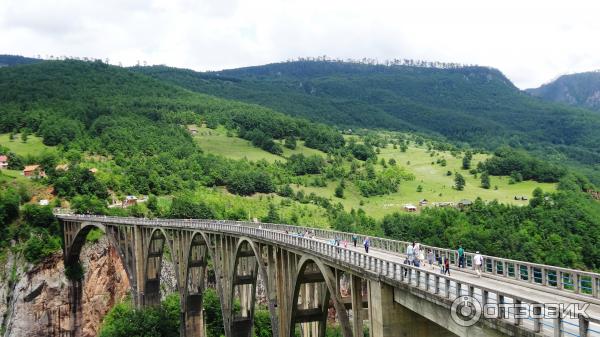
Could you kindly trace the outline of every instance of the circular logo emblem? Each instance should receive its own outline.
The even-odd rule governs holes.
[[[453,302],[451,308],[451,316],[454,321],[458,324],[462,326],[467,327],[474,325],[480,318],[482,314],[482,307],[480,302],[476,298],[469,296],[464,296],[464,295],[456,298]]]

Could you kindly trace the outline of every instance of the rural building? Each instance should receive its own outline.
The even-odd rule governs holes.
[[[440,208],[449,207],[454,207],[454,203],[452,202],[437,202],[433,204],[436,207],[442,207]]]
[[[427,199],[423,199],[419,201],[419,205],[421,206],[424,206],[428,204],[428,200]]]
[[[457,203],[458,208],[463,209],[468,207],[472,205],[473,203],[472,201],[465,199],[462,200]]]
[[[132,195],[127,195],[129,196],[126,196],[122,203],[122,207],[125,208],[137,204],[138,199],[137,197]]]
[[[49,200],[47,199],[43,199],[39,200],[39,205],[42,206],[48,206],[49,204]]]
[[[99,171],[98,170],[97,168],[90,168],[89,171],[90,173],[95,174]]]
[[[0,169],[4,169],[8,168],[8,157],[5,155],[0,155]]]
[[[417,207],[411,204],[408,204],[404,205],[404,210],[408,212],[415,212],[417,211]]]
[[[27,167],[26,165],[23,171],[23,175],[26,177],[46,177],[46,175],[44,171],[40,166],[41,165],[28,165]]]

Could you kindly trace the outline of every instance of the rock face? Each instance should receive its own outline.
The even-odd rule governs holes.
[[[96,336],[103,318],[114,304],[124,299],[129,293],[130,287],[127,275],[115,248],[109,244],[107,238],[102,238],[98,243],[85,246],[81,253],[81,261],[85,271],[84,282],[73,285],[65,276],[62,254],[55,255],[25,272],[18,272],[14,279],[19,281],[11,288],[10,282],[0,281],[0,294],[3,300],[10,297],[10,303],[0,303],[0,314],[5,314],[3,325],[5,329],[4,337],[71,336],[72,331],[77,330],[77,336],[91,337]]]

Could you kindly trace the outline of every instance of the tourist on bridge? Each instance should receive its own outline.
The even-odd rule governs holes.
[[[366,254],[367,253],[369,252],[370,241],[369,237],[366,237],[364,241],[364,246]]]
[[[432,250],[428,248],[427,259],[429,266],[433,268],[434,267],[433,262],[434,264],[434,254]]]
[[[465,259],[464,250],[461,244],[459,244],[458,252],[458,256],[459,262],[458,264],[459,268],[464,268],[465,266]]]
[[[447,273],[449,277],[450,275],[450,259],[447,257],[443,257],[443,274],[445,275]]]
[[[481,277],[483,261],[483,258],[479,251],[476,251],[476,255],[474,257],[474,264],[475,270],[479,278],[480,277]]]
[[[352,237],[352,241],[355,248],[357,245],[358,238],[356,234],[353,234]]]
[[[415,266],[419,266],[422,259],[421,258],[421,254],[420,243],[416,242],[413,242],[414,249],[413,247],[414,262],[413,260]]]
[[[415,242],[413,242],[412,245],[410,244],[407,246],[406,253],[409,264],[413,265],[414,263],[414,250]]]

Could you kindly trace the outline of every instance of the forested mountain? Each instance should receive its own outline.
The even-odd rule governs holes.
[[[27,64],[38,63],[44,61],[39,59],[34,58],[30,58],[16,55],[0,55],[0,67],[12,66],[16,65]]]
[[[557,161],[569,160],[579,165],[587,166],[588,174],[593,175],[594,165],[600,164],[600,132],[600,116],[590,111],[553,104],[534,98],[518,89],[499,70],[483,67],[434,68],[430,67],[373,65],[326,61],[297,61],[206,73],[159,66],[134,68],[135,70],[182,86],[194,91],[264,105],[291,115],[300,116],[341,126],[423,131],[442,135],[453,141],[467,142],[475,146],[494,148],[501,144],[522,147]]]
[[[535,96],[539,97],[545,100],[573,105],[600,111],[600,70],[593,72],[587,72],[560,76],[559,78],[549,83],[543,85],[538,88],[529,89],[526,91]]]

